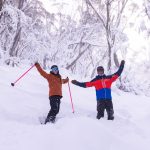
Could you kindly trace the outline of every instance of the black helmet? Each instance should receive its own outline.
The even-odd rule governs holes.
[[[97,69],[97,71],[103,71],[104,73],[104,68],[102,66],[98,66]]]
[[[51,68],[52,70],[54,68],[58,68],[58,66],[56,65],[52,65]]]

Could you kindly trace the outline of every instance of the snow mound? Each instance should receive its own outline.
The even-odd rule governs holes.
[[[41,125],[38,118],[46,116],[50,108],[48,97],[48,88],[47,81],[39,75],[35,68],[31,71],[20,81],[13,87],[9,84],[23,73],[27,68],[20,69],[18,68],[0,67],[0,119],[0,130],[1,128],[0,147],[1,150],[143,150],[149,150],[150,136],[150,99],[143,96],[136,96],[129,93],[124,93],[120,91],[116,90],[113,93],[113,99],[115,114],[115,121],[108,121],[106,113],[104,118],[100,120],[96,120],[96,107],[95,92],[93,88],[84,89],[71,85],[73,99],[75,110],[75,114],[72,113],[67,84],[63,86],[63,93],[64,95],[61,104],[61,108],[55,124],[51,124]],[[65,79],[65,74],[62,73]]]

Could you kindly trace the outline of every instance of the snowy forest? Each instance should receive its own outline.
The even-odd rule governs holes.
[[[150,0],[0,0],[0,127],[1,131],[0,144],[0,150],[150,150]]]
[[[93,78],[96,74],[96,68],[100,65],[104,66],[106,74],[110,74],[117,70],[121,60],[125,60],[126,62],[124,73],[118,81],[116,86],[120,89],[126,92],[131,92],[137,95],[143,95],[150,96],[150,15],[150,0],[71,0],[76,2],[75,11],[72,13],[68,14],[61,10],[68,9],[67,1],[61,2],[57,0],[51,0],[51,5],[48,10],[41,0],[0,0],[0,65],[7,65],[13,67],[18,67],[24,64],[31,65],[38,61],[44,69],[48,69],[51,65],[56,64],[60,67],[65,69],[76,75],[79,75],[83,80]],[[51,12],[51,8],[57,8],[57,11]]]

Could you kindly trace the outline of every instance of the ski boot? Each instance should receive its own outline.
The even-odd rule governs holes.
[[[96,117],[98,119],[99,119],[104,117],[104,114],[100,114],[98,113]]]
[[[108,120],[114,120],[114,116],[108,116]]]
[[[46,117],[45,124],[46,124],[50,122],[53,123],[55,123],[55,116],[51,116],[47,118]]]

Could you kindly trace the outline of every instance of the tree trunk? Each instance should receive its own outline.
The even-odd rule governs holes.
[[[112,59],[111,61],[112,53],[111,45],[110,41],[111,43],[110,38],[111,40],[110,33],[111,35],[110,26],[110,4],[109,0],[107,0],[106,7],[107,18],[105,19],[107,19],[106,22],[106,28],[105,26],[106,32],[107,43],[108,51],[108,64],[107,68],[110,73],[111,73],[111,67],[112,63],[111,65]]]
[[[18,7],[18,9],[22,9],[25,1],[27,0],[19,0]]]
[[[2,10],[3,4],[3,0],[0,0],[0,12]]]
[[[111,64],[112,66],[111,62],[112,62],[111,56],[112,52],[110,43],[108,38],[107,36],[107,40],[108,52],[108,62],[107,69],[111,74]]]
[[[15,56],[17,56],[17,54],[15,50],[17,46],[20,39],[21,32],[21,28],[19,28],[14,39],[13,45],[11,49],[10,50],[10,54],[9,52],[10,56],[10,57]]]
[[[75,60],[73,60],[73,62],[66,67],[67,70],[71,68],[72,66],[76,64],[76,63],[83,54],[87,51],[90,46],[90,44],[88,44],[88,45],[83,51],[79,53]]]
[[[114,57],[114,60],[115,66],[119,67],[119,63],[118,58],[116,53],[115,52],[113,59]]]
[[[5,0],[0,0],[0,12],[2,10]]]
[[[3,0],[0,0],[0,12],[2,10],[3,6]],[[2,16],[2,15],[1,13],[0,16],[0,20]]]

